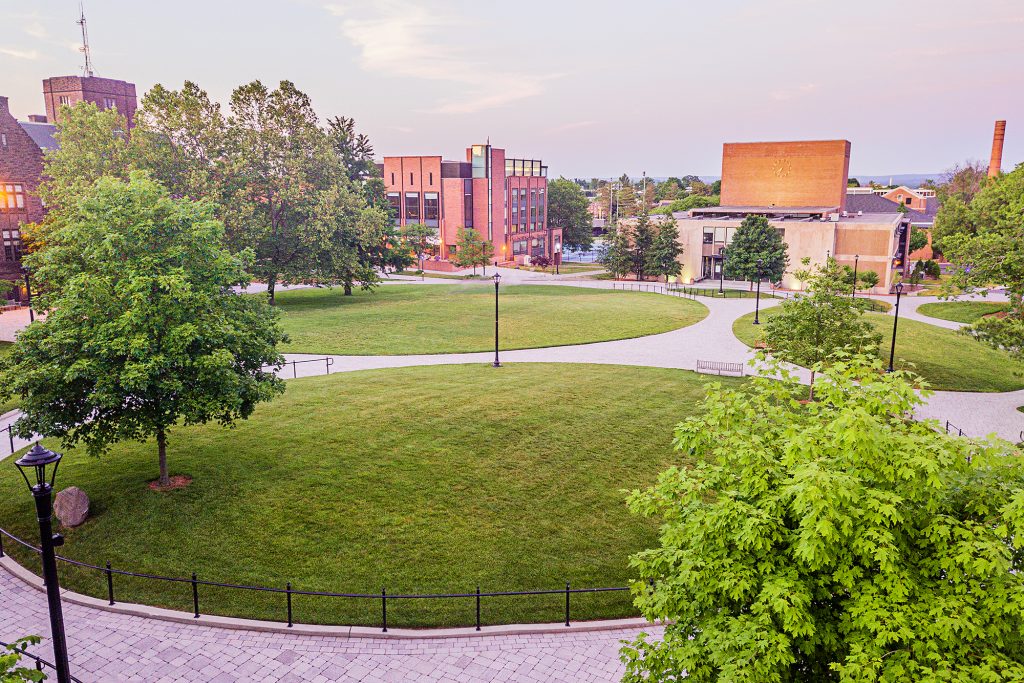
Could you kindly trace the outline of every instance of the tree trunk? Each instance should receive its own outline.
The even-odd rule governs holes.
[[[343,286],[344,288],[344,295],[347,296],[351,296],[353,292],[351,283],[346,282]]]
[[[811,370],[808,401],[814,401],[814,387],[815,371]]]
[[[159,486],[166,487],[170,485],[169,473],[168,472],[166,452],[166,432],[161,428],[157,433],[158,452],[159,464]]]
[[[749,287],[748,291],[753,291],[753,287],[754,283],[751,279],[751,281],[749,281]]]
[[[275,295],[276,285],[277,277],[276,279],[276,274],[271,274],[267,279],[267,286],[268,302],[270,306],[276,305]]]

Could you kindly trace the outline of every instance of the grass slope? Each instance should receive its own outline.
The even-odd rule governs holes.
[[[935,390],[996,392],[1024,389],[1024,366],[1004,352],[996,350],[955,331],[901,318],[898,325],[895,368],[911,370],[924,377]],[[893,317],[876,313],[866,313],[867,318],[882,337],[882,355],[887,362],[891,340]],[[737,318],[733,326],[735,336],[750,347],[755,343],[761,328],[752,325],[753,313]],[[779,309],[773,308],[761,312],[762,321],[776,314]]]
[[[1008,310],[1008,304],[999,302],[955,301],[922,304],[917,310],[921,315],[967,324],[975,323],[984,316]]]
[[[278,294],[283,324],[292,341],[281,349],[287,352],[372,355],[381,354],[422,354],[487,351],[493,349],[494,319],[494,287],[478,284],[456,285],[397,285],[380,287],[372,293],[358,292],[346,298],[340,288],[293,290]],[[560,286],[506,286],[501,289],[500,341],[503,349],[533,348],[613,340],[665,332],[698,322],[707,315],[707,309],[701,304],[668,296]]]
[[[627,585],[629,555],[656,542],[656,524],[627,514],[622,490],[652,484],[659,471],[680,457],[671,450],[673,427],[693,410],[711,379],[681,370],[585,365],[512,364],[498,370],[485,365],[438,366],[357,372],[289,381],[286,395],[259,408],[250,420],[231,430],[211,426],[174,429],[168,448],[171,472],[195,477],[188,489],[155,493],[145,486],[156,474],[155,444],[123,443],[101,459],[70,450],[60,468],[59,487],[80,486],[92,499],[92,517],[80,528],[66,530],[65,555],[100,565],[109,560],[118,568],[228,582],[335,591],[399,593],[538,589]],[[469,599],[388,601],[388,617],[393,626],[472,624],[475,603]],[[201,612],[284,620],[285,596],[202,587]],[[381,601],[300,597],[295,597],[295,619],[302,622],[378,624]],[[557,596],[484,599],[483,622],[559,621],[565,598]],[[14,467],[0,467],[0,525],[26,539],[38,535],[30,500]],[[190,586],[116,577],[117,599],[191,610]],[[605,593],[572,597],[573,619],[627,616],[634,613],[627,593]],[[62,565],[62,585],[104,597],[105,577]],[[18,559],[37,570],[37,562],[20,551]]]

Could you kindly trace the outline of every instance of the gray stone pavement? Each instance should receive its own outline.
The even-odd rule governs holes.
[[[617,658],[621,640],[634,638],[640,629],[496,635],[473,637],[396,639],[373,637],[341,637],[272,633],[171,622],[105,611],[64,601],[64,612],[72,674],[86,683],[203,681],[207,683],[264,682],[288,683],[444,681],[456,683],[483,681],[566,681],[591,682],[620,680],[623,669]],[[47,640],[29,651],[52,662],[45,595],[0,568],[0,639],[9,642],[27,634],[41,635]],[[656,637],[662,632],[659,626],[644,629]]]

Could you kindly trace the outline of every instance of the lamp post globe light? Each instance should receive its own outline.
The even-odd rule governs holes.
[[[756,270],[757,278],[757,290],[755,308],[755,320],[752,324],[759,325],[759,307],[760,287],[762,275],[763,259],[758,259],[756,263],[757,271]]]
[[[62,455],[44,448],[37,442],[29,451],[15,462],[34,497],[40,532],[42,565],[47,597],[53,646],[54,662],[58,683],[70,683],[70,676],[55,552],[55,547],[63,545],[64,539],[60,534],[54,534],[52,530],[52,494],[55,477]],[[46,469],[52,465],[48,478]]]
[[[900,282],[895,285],[896,299],[891,347],[889,363],[887,372],[894,372],[894,356],[898,321],[899,307],[901,294],[904,286],[902,282]]]
[[[495,273],[493,277],[495,292],[495,325],[494,348],[495,352],[494,359],[492,366],[496,368],[502,367],[499,360],[499,309],[498,305],[499,301],[499,286],[501,278],[500,273]]]

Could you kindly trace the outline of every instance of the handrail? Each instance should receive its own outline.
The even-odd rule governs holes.
[[[192,585],[193,617],[199,618],[199,587],[225,588],[287,595],[287,627],[293,627],[292,595],[303,596],[371,600],[381,600],[382,631],[387,632],[387,600],[452,599],[476,599],[476,630],[481,629],[481,599],[495,597],[565,595],[565,625],[570,626],[570,596],[574,594],[586,594],[631,591],[631,586],[608,586],[572,588],[569,582],[562,588],[510,591],[483,591],[477,586],[475,591],[421,594],[406,593],[388,594],[385,588],[379,593],[349,593],[296,589],[288,582],[285,588],[221,582],[199,579],[195,573],[188,577],[175,577],[113,568],[109,562],[104,567],[58,555],[56,559],[69,565],[100,572],[106,576],[109,605],[116,605],[113,577],[121,576]],[[0,527],[0,558],[5,555],[3,544],[4,536],[34,553],[40,553],[41,549]]]
[[[35,661],[37,671],[42,671],[44,666],[57,671],[54,664],[24,649],[19,648],[11,651]],[[10,648],[12,644],[0,640],[0,648]],[[70,676],[72,683],[84,683],[78,678],[72,675]]]
[[[326,370],[326,374],[330,375],[330,369],[334,362],[334,358],[328,356],[320,358],[298,360],[284,361],[279,365],[268,365],[262,366],[261,370],[283,368],[288,365],[291,365],[293,369],[293,378],[297,378],[297,365],[303,363],[310,363],[314,362],[321,363],[325,363]]]

